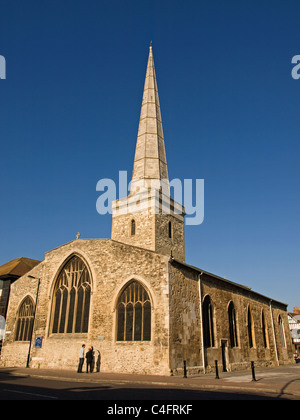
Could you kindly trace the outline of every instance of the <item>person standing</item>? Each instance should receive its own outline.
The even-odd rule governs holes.
[[[100,372],[101,360],[101,354],[99,350],[96,351],[98,351],[98,355],[96,365],[96,372]]]
[[[85,344],[83,344],[80,350],[79,355],[79,360],[78,371],[76,372],[81,373],[82,373],[82,368],[84,363],[85,353]]]
[[[86,354],[86,365],[87,373],[89,373],[89,369],[90,369],[90,373],[92,373],[93,354],[93,352],[92,348],[89,348],[87,353]]]
[[[92,357],[91,370],[91,374],[94,370],[95,366],[95,352],[93,346],[91,346],[92,353]]]

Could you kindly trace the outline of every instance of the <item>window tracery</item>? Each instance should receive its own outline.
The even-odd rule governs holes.
[[[119,298],[117,308],[117,341],[151,341],[151,304],[148,292],[145,289],[138,281],[132,281],[124,290]]]
[[[53,316],[51,333],[55,334],[74,333],[87,333],[88,329],[90,308],[91,292],[91,279],[87,268],[84,262],[77,256],[73,256],[65,265],[62,269],[57,279],[53,297]]]

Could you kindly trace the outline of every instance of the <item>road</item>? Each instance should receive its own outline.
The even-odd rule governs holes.
[[[250,383],[249,372],[245,372],[223,378],[219,381],[212,377],[187,378],[189,379],[162,377],[158,378],[107,374],[77,375],[73,372],[60,372],[19,369],[0,369],[0,401],[29,400],[35,401],[40,400],[48,401],[63,400],[96,400],[105,402],[102,409],[107,411],[112,402],[120,403],[126,401],[133,401],[142,402],[151,410],[152,405],[165,402],[169,404],[173,404],[179,401],[185,405],[190,401],[194,408],[197,409],[197,402],[208,400],[282,400],[287,399],[291,400],[300,399],[300,394],[295,387],[300,385],[299,367],[269,371],[259,374],[257,383]],[[293,385],[296,392],[291,390]]]
[[[274,396],[267,393],[264,395],[252,393],[252,394],[241,392],[190,389],[185,389],[163,385],[153,386],[147,386],[139,384],[120,384],[106,382],[102,384],[95,384],[88,382],[77,383],[64,381],[35,378],[20,378],[5,379],[1,378],[0,389],[0,400],[85,400],[120,401],[131,400],[152,401],[181,401],[218,400],[222,399],[227,400],[249,399],[251,400],[274,399]]]

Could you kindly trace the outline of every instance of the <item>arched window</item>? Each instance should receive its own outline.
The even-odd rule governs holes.
[[[264,311],[262,311],[262,328],[263,340],[264,346],[265,348],[269,348],[269,341],[268,330],[266,321]]]
[[[34,319],[34,303],[31,297],[27,296],[23,301],[18,311],[17,324],[15,336],[15,341],[30,341],[32,334]]]
[[[214,347],[214,336],[213,315],[213,310],[210,297],[206,296],[205,298],[202,306],[203,324],[204,346],[207,348],[212,347]]]
[[[251,310],[249,305],[248,310],[247,316],[248,328],[248,333],[249,347],[251,348],[255,347],[255,341],[254,328],[254,324]]]
[[[131,222],[131,236],[134,236],[136,232],[136,224],[134,219],[132,219]]]
[[[236,313],[233,302],[230,302],[228,309],[229,326],[230,340],[230,344],[231,348],[238,347],[237,325],[236,320]]]
[[[283,322],[281,317],[279,314],[278,321],[279,333],[280,337],[281,347],[285,348],[286,346],[286,342],[285,338]]]
[[[84,262],[77,256],[73,256],[64,266],[59,275],[54,289],[53,302],[53,308],[52,327],[51,331],[53,334],[76,333],[87,333],[89,320],[91,291],[91,279],[87,268]]]
[[[131,281],[122,293],[118,301],[117,308],[117,341],[151,341],[151,304],[149,296],[144,287],[138,281]]]

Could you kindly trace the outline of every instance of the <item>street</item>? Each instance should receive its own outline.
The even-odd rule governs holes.
[[[291,367],[263,370],[257,372],[257,382],[251,382],[251,375],[249,371],[237,372],[230,375],[224,375],[220,380],[216,380],[213,375],[209,375],[184,379],[179,377],[162,377],[131,375],[104,374],[88,374],[84,373],[80,375],[69,371],[60,371],[32,369],[0,369],[0,401],[27,400],[42,400],[46,401],[65,400],[96,400],[105,402],[102,406],[105,411],[117,409],[109,401],[121,402],[120,411],[124,405],[124,401],[141,401],[149,407],[150,411],[153,404],[166,401],[170,404],[181,402],[185,405],[190,401],[196,410],[197,401],[218,400],[300,400],[300,365]],[[184,411],[184,407],[174,407],[176,409]]]

